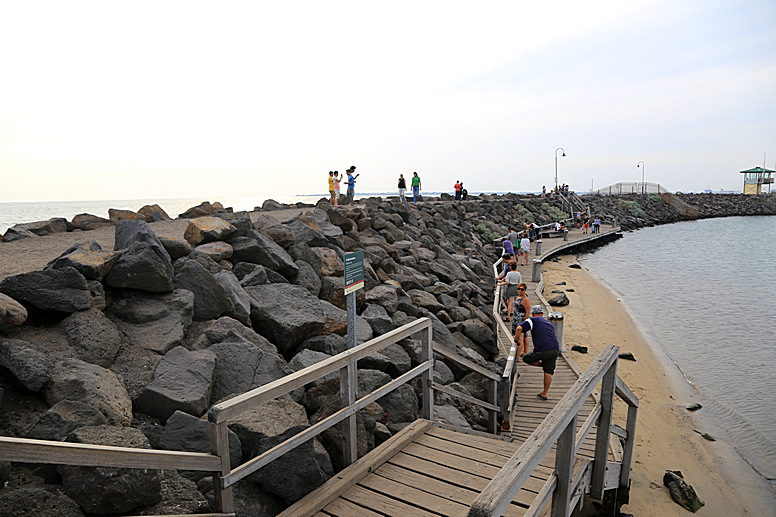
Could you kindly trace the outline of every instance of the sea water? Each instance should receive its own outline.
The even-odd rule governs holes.
[[[611,288],[625,304],[650,341],[660,346],[700,394],[704,410],[713,412],[720,424],[720,429],[739,451],[757,470],[770,479],[776,478],[776,299],[776,216],[759,216],[697,220],[641,229],[625,234],[624,238],[579,258],[581,264]]]

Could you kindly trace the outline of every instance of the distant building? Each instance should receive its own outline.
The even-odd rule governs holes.
[[[764,167],[755,167],[748,170],[740,171],[740,173],[744,175],[743,194],[760,194],[765,193],[764,185],[768,184],[768,192],[770,192],[774,179],[771,175],[776,171],[763,168]]]

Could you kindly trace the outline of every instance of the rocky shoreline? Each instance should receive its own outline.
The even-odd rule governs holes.
[[[500,373],[502,366],[491,362],[495,349],[490,308],[492,301],[492,263],[498,252],[491,240],[524,223],[550,224],[564,215],[559,199],[510,195],[472,196],[468,202],[454,203],[444,197],[417,205],[398,202],[398,198],[371,198],[351,207],[331,208],[325,199],[316,205],[290,206],[268,201],[256,213],[234,212],[217,204],[204,203],[179,216],[189,222],[180,238],[158,237],[148,224],[169,218],[159,206],[144,207],[136,212],[112,211],[108,219],[83,214],[70,221],[56,219],[16,226],[7,231],[0,249],[18,239],[36,239],[54,233],[78,231],[84,242],[56,255],[43,270],[10,276],[0,281],[0,435],[171,450],[209,451],[206,421],[201,418],[210,405],[275,380],[345,350],[346,317],[342,275],[344,252],[364,251],[366,267],[365,289],[358,291],[358,342],[364,342],[422,316],[432,319],[435,341],[484,367]],[[212,479],[195,473],[0,463],[0,515],[87,515],[180,513],[210,511]],[[342,454],[337,425],[316,439],[260,470],[236,488],[237,509],[252,507],[250,515],[274,515],[342,469]],[[268,404],[229,424],[233,467],[248,460],[339,410],[339,381],[335,375]],[[418,391],[407,384],[358,413],[358,451],[361,456],[418,417]],[[654,195],[584,196],[593,213],[629,229],[682,220],[680,215]],[[419,364],[419,343],[407,339],[359,362],[359,391],[367,394]],[[699,208],[699,217],[776,214],[776,196],[680,195]],[[487,414],[479,407],[439,392],[436,396],[439,414],[452,424],[484,430]],[[482,377],[439,359],[433,380],[468,395],[486,398]],[[115,249],[105,250],[89,239],[89,228],[115,226]],[[303,208],[307,211],[287,219],[272,216],[287,208]]]

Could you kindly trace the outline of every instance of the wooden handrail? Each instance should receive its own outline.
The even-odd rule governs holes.
[[[432,321],[428,318],[421,318],[417,320],[337,355],[296,372],[213,406],[209,412],[209,420],[214,423],[224,422],[233,418],[244,411],[251,409],[277,397],[283,395],[329,374],[339,370],[349,364],[379,351],[393,343],[430,327]]]
[[[569,424],[574,419],[585,400],[604,376],[617,361],[619,350],[617,346],[609,345],[598,357],[561,399],[544,420],[505,465],[474,501],[468,513],[469,517],[487,517],[499,515],[503,512]],[[608,447],[608,439],[604,446]]]

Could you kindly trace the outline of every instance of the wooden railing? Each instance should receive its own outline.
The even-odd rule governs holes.
[[[0,437],[0,460],[38,463],[155,469],[175,469],[213,472],[216,513],[207,515],[225,517],[234,515],[233,485],[242,479],[293,449],[339,423],[343,424],[343,453],[345,466],[356,460],[356,414],[361,409],[416,377],[421,376],[422,403],[421,418],[433,421],[433,390],[440,391],[483,407],[489,411],[488,430],[496,433],[498,409],[497,400],[499,374],[492,372],[432,341],[432,326],[430,318],[422,318],[335,356],[213,406],[208,412],[211,453],[180,452],[129,448],[5,437]],[[339,370],[342,409],[269,450],[234,468],[230,464],[227,423],[247,411]],[[405,338],[420,333],[422,362],[411,370],[372,392],[357,399],[356,365],[357,361]],[[486,377],[489,381],[488,400],[482,401],[434,382],[432,377],[434,353]]]
[[[488,517],[501,515],[552,447],[556,444],[554,473],[546,482],[525,515],[537,516],[552,498],[552,517],[568,517],[575,505],[585,493],[580,486],[589,483],[590,496],[600,501],[605,489],[617,486],[628,487],[635,440],[638,400],[616,375],[619,347],[609,345],[561,399],[549,414],[474,501],[468,513],[469,517]],[[600,400],[577,432],[578,412],[600,381],[601,385]],[[610,432],[625,439],[622,464],[607,462]],[[615,394],[628,404],[626,430],[612,424],[612,411]],[[597,428],[593,461],[575,457],[589,433],[597,423]]]

